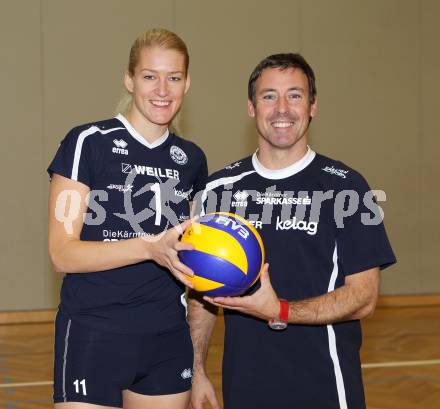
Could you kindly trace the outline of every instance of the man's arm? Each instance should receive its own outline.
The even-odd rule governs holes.
[[[322,295],[301,300],[289,300],[289,323],[298,324],[310,324],[323,325],[341,321],[360,319],[371,315],[374,311],[379,291],[379,268],[375,267],[346,277],[344,285],[331,292]],[[268,265],[265,265],[261,277],[261,288],[252,295],[243,297],[217,297],[213,298],[205,297],[206,300],[217,306],[236,310],[266,320],[278,318],[279,310],[279,300],[270,282],[268,270]]]
[[[220,409],[213,385],[206,375],[206,370],[205,365],[210,341],[218,313],[218,308],[203,301],[200,295],[190,290],[188,308],[188,318],[194,350],[193,381],[191,399],[191,405],[193,409],[202,409],[205,402],[208,401],[211,405],[213,409]]]
[[[344,285],[326,294],[319,296],[289,303],[289,322],[300,324],[328,324],[340,321],[356,320],[371,316],[374,312],[379,292],[379,267],[361,272],[346,277]]]

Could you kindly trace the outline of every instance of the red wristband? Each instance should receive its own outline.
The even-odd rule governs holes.
[[[284,322],[288,322],[289,308],[289,302],[283,299],[280,299],[280,305],[279,320]]]

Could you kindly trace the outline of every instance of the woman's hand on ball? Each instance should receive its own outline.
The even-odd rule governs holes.
[[[188,276],[192,277],[194,273],[191,269],[181,262],[178,256],[178,252],[184,250],[193,250],[194,248],[192,244],[186,243],[179,241],[179,237],[185,230],[191,224],[192,220],[187,220],[179,225],[178,225],[155,237],[155,240],[148,240],[150,244],[149,249],[149,256],[148,258],[153,260],[160,265],[167,268],[173,275],[175,277],[185,285],[193,289],[194,285],[185,277]]]

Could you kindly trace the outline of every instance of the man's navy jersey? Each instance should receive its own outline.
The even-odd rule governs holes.
[[[91,190],[87,213],[80,239],[86,241],[113,241],[157,234],[189,218],[190,214],[189,203],[196,192],[204,188],[207,176],[207,167],[205,155],[195,144],[168,132],[150,145],[121,114],[115,118],[78,127],[70,131],[62,142],[54,159],[48,169],[49,175],[55,173],[87,185]],[[185,323],[185,312],[184,287],[164,268],[152,261],[140,263],[104,271],[88,273],[70,273],[65,276],[61,292],[60,310],[73,319],[85,325],[115,332],[143,332],[167,330]]]
[[[384,229],[381,212],[366,182],[360,174],[341,163],[317,154],[309,149],[304,158],[287,168],[275,171],[264,168],[255,155],[234,163],[211,176],[202,197],[204,212],[225,211],[235,213],[249,219],[262,236],[272,284],[279,298],[291,301],[322,295],[343,285],[346,276],[377,267],[384,268],[396,261]],[[223,368],[223,384],[225,409],[244,409],[343,408],[360,409],[365,407],[359,354],[361,342],[361,328],[358,320],[326,325],[289,325],[285,331],[272,331],[265,321],[230,310],[225,310],[226,329]]]

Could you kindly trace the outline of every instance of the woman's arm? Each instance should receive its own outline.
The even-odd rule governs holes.
[[[177,255],[177,251],[194,249],[190,244],[179,242],[179,236],[191,222],[189,220],[157,236],[150,238],[135,238],[113,242],[81,241],[80,236],[84,221],[84,216],[87,210],[87,199],[90,188],[81,183],[64,177],[54,173],[50,186],[49,207],[49,253],[55,270],[61,272],[68,272],[83,273],[107,270],[148,260],[152,260],[169,269],[173,275],[186,285],[192,287],[191,283],[185,278],[185,274],[192,276],[193,272],[180,261]],[[60,200],[64,197],[70,200]]]

